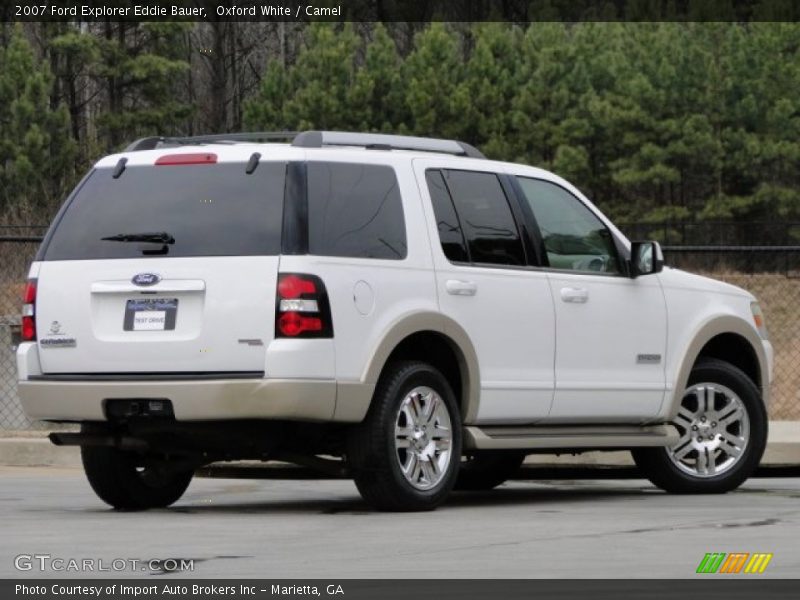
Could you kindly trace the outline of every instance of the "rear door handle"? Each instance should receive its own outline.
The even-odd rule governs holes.
[[[460,296],[474,296],[477,291],[477,284],[471,281],[455,280],[447,280],[445,286],[448,294]]]
[[[577,303],[581,304],[587,302],[589,297],[588,290],[582,288],[564,287],[560,292],[562,301],[566,303]]]

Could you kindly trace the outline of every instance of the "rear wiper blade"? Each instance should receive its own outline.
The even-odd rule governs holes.
[[[175,240],[173,236],[166,232],[147,232],[143,233],[125,233],[101,238],[101,240],[107,241],[130,242],[144,242],[166,244],[174,244]]]

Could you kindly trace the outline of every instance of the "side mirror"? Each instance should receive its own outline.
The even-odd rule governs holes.
[[[642,275],[647,275],[657,273],[661,271],[663,267],[663,255],[659,243],[654,241],[639,241],[631,243],[631,254],[629,274],[632,279]]]

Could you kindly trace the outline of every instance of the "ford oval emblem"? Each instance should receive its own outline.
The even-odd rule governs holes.
[[[141,286],[151,286],[156,284],[160,282],[161,278],[159,275],[151,273],[139,273],[134,276],[131,281],[134,285]]]

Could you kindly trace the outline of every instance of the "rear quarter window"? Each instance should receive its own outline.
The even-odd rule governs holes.
[[[400,260],[407,256],[406,234],[402,202],[395,171],[390,166],[329,162],[309,162],[307,168],[309,237],[308,250],[311,255]]]
[[[93,171],[74,195],[46,243],[43,260],[120,259],[147,256],[143,251],[158,249],[160,245],[151,243],[107,241],[101,238],[123,234],[167,232],[176,240],[162,257],[276,255],[280,252],[286,163],[262,162],[252,174],[245,174],[246,163],[223,163],[207,165],[158,166],[129,166],[117,180],[112,177],[113,168],[99,168]]]

